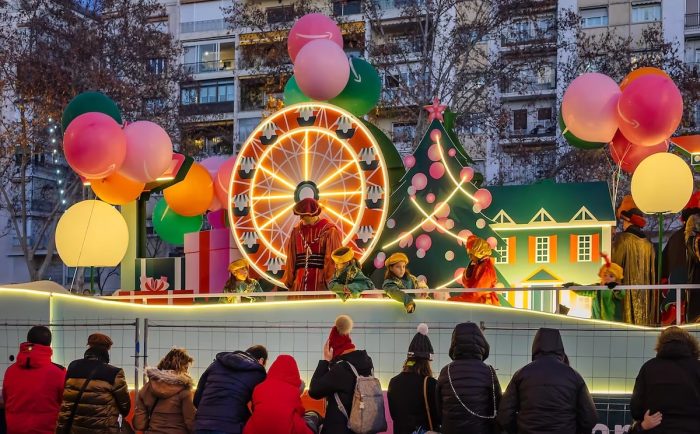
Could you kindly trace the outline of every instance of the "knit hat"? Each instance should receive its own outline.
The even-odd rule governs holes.
[[[248,265],[246,259],[242,258],[232,262],[228,267],[228,271],[231,273],[235,272],[235,271],[243,268],[247,268]]]
[[[476,258],[481,259],[492,254],[492,250],[488,244],[484,239],[474,236],[470,236],[467,240],[466,247],[467,253],[476,257]]]
[[[642,228],[646,225],[646,221],[643,217],[642,211],[638,208],[631,195],[627,195],[623,197],[623,198],[619,206],[616,211],[616,215],[618,219],[622,219],[629,222],[634,225]]]
[[[296,204],[293,209],[294,214],[301,217],[306,216],[318,216],[321,212],[321,208],[317,201],[313,198],[305,198]]]
[[[428,326],[424,323],[420,323],[417,328],[417,332],[413,338],[409,346],[407,355],[409,358],[433,360],[432,359],[434,352],[431,342],[428,336]]]
[[[354,257],[354,252],[351,248],[347,247],[340,247],[332,252],[331,258],[335,264],[340,264],[350,262]]]
[[[600,269],[598,274],[601,279],[603,279],[604,274],[609,273],[613,274],[617,281],[621,281],[624,276],[623,270],[621,266],[615,263],[611,262],[610,258],[606,253],[601,253],[601,255],[604,259],[605,263]]]
[[[339,356],[347,350],[356,349],[349,335],[349,334],[353,326],[353,321],[348,315],[340,315],[335,319],[335,324],[331,330],[328,341],[329,342],[329,346],[333,351],[334,358]]]
[[[89,348],[95,347],[102,348],[106,350],[110,350],[113,343],[110,337],[104,334],[98,333],[94,333],[89,336],[87,344]]]
[[[405,262],[407,266],[408,262],[409,264],[409,260],[406,254],[400,252],[396,252],[389,256],[385,261],[385,267],[388,267],[397,263],[401,262]]]

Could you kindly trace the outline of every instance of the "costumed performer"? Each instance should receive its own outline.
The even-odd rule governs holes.
[[[609,255],[601,254],[605,261],[605,264],[601,266],[598,275],[600,279],[599,284],[609,287],[609,290],[574,290],[576,295],[592,298],[592,305],[591,318],[618,322],[623,320],[623,305],[624,295],[623,291],[613,289],[621,282],[624,276],[622,267],[610,261]]]
[[[484,239],[475,236],[471,236],[467,239],[466,246],[466,250],[471,262],[465,270],[462,277],[462,283],[465,288],[495,288],[498,282],[496,271],[492,256],[492,250],[488,244]],[[488,304],[500,306],[500,302],[497,293],[493,291],[480,291],[478,292],[465,292],[453,297],[449,298],[450,301],[455,301]]]
[[[333,277],[328,284],[329,290],[335,293],[341,300],[345,301],[350,298],[359,298],[362,292],[366,290],[370,290],[375,288],[373,282],[367,277],[362,272],[352,249],[348,247],[341,247],[332,252],[332,258],[335,264],[335,272]]]
[[[693,214],[688,219],[685,226],[685,242],[687,247],[689,263],[688,278],[688,283],[695,284],[700,283],[700,214]],[[688,322],[693,323],[700,321],[700,290],[688,290],[688,301],[687,314]]]
[[[427,289],[427,285],[423,282],[418,280],[406,267],[409,262],[408,258],[404,253],[398,252],[389,256],[385,261],[386,270],[382,288],[389,297],[403,304],[408,313],[414,313],[416,306],[412,296],[404,292],[405,289]]]
[[[230,293],[241,294],[257,292],[263,292],[259,282],[249,276],[249,271],[247,261],[242,258],[233,262],[229,265],[228,270],[231,274],[223,289],[223,293]],[[261,297],[252,297],[232,296],[220,299],[226,303],[250,302],[261,301]]]

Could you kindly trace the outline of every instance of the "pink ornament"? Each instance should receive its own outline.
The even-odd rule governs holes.
[[[450,212],[450,207],[448,203],[444,202],[440,202],[435,205],[434,212],[435,210],[435,212],[434,216],[439,219],[446,218],[449,216]]]
[[[393,219],[388,219],[386,223],[386,227],[390,229],[394,228],[396,224],[396,221]]]
[[[428,193],[426,196],[426,202],[430,204],[432,204],[435,200],[436,199],[435,194],[431,193]]]
[[[75,172],[87,179],[101,179],[106,177],[120,169],[126,156],[126,136],[118,123],[112,118],[106,114],[95,112],[88,112],[77,117],[69,124],[64,134],[63,147],[65,156],[68,163]]]
[[[409,169],[413,167],[415,165],[416,161],[415,157],[412,155],[408,155],[403,158],[403,160],[404,164],[407,169]]]
[[[290,31],[288,37],[288,51],[293,64],[302,47],[315,40],[329,40],[336,44],[339,48],[343,49],[343,41],[341,32],[335,21],[325,15],[318,13],[308,14],[300,18],[294,25]]]
[[[667,152],[669,148],[668,141],[664,141],[654,146],[639,146],[630,142],[619,130],[609,145],[610,154],[613,160],[621,169],[627,173],[632,174],[640,163],[647,157],[656,153]]]
[[[348,81],[350,74],[349,62],[343,49],[334,42],[324,39],[320,39],[309,42],[299,52],[294,65],[294,74],[299,88],[308,97],[321,101],[332,99],[341,93]]]
[[[228,207],[229,193],[230,184],[236,159],[236,156],[229,157],[220,167],[214,180],[214,188],[216,196],[221,203],[223,207]]]
[[[620,89],[616,82],[606,75],[598,73],[585,73],[573,80],[565,92],[562,101],[562,113],[563,119],[569,131],[579,139],[592,142],[610,142],[618,127],[617,104],[621,94]]]
[[[438,129],[433,129],[430,133],[430,137],[432,141],[438,143],[440,140],[442,136],[442,134],[440,130]]]
[[[126,156],[120,172],[129,178],[139,182],[146,183],[154,181],[167,170],[172,161],[173,147],[170,137],[165,130],[155,123],[147,121],[139,121],[129,124],[123,129],[126,137]]]
[[[448,151],[448,155],[451,157],[455,157],[457,152],[455,148],[450,148]]]
[[[436,226],[433,221],[434,220],[428,219],[421,225],[421,229],[425,232],[429,232],[427,233],[434,231],[436,228]]]
[[[439,144],[433,144],[429,147],[428,152],[428,156],[431,161],[440,161],[441,159]]]
[[[412,246],[413,242],[413,235],[409,233],[403,232],[399,237],[399,246],[402,248],[406,248]]]
[[[435,162],[431,164],[429,171],[431,177],[437,180],[441,178],[445,174],[445,170],[444,165],[440,162]]]
[[[407,192],[411,197],[415,197],[416,192],[416,188],[412,185],[407,188]]]
[[[419,249],[425,250],[425,251],[429,250],[432,245],[432,241],[429,235],[425,234],[420,234],[416,239],[416,247]]]
[[[497,246],[497,239],[494,237],[488,237],[486,240],[487,243],[491,249],[495,249]]]
[[[427,185],[427,178],[425,174],[421,173],[418,173],[413,176],[412,181],[412,185],[415,189],[417,191],[423,190]]]
[[[464,181],[465,182],[470,182],[473,178],[475,173],[473,168],[469,167],[464,167],[460,172],[460,179]]]
[[[466,241],[469,237],[473,235],[473,233],[469,230],[464,230],[460,231],[457,236],[461,239],[457,243],[461,246],[463,246]]]
[[[446,219],[443,225],[446,229],[451,230],[454,228],[455,223],[453,219]]]
[[[486,223],[485,219],[481,218],[476,221],[476,227],[479,229],[484,229],[486,225]]]
[[[373,266],[374,264],[375,268],[380,269],[384,267],[384,260],[383,260],[378,257],[376,257],[373,262]]]
[[[670,78],[659,75],[645,75],[634,80],[627,86],[619,99],[617,110],[620,130],[628,140],[640,146],[655,146],[669,138],[679,126],[683,113],[683,102],[681,94],[678,88]]]
[[[492,201],[492,197],[491,192],[484,188],[480,188],[473,194],[479,206],[482,210],[487,208],[491,205]]]
[[[416,256],[421,259],[425,257],[426,253],[426,251],[422,249],[418,249],[416,253]]]
[[[454,271],[453,277],[456,279],[461,279],[464,273],[465,269],[464,267],[461,267]]]
[[[453,251],[449,250],[445,252],[445,258],[447,261],[451,261],[454,259],[455,255]]]

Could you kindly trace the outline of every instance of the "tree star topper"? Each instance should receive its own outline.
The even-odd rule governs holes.
[[[447,107],[446,105],[441,105],[439,98],[435,97],[434,96],[432,104],[424,106],[424,110],[428,111],[428,121],[429,123],[436,119],[442,122],[444,121],[443,114]]]

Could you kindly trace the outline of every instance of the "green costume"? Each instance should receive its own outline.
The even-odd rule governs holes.
[[[411,295],[402,291],[405,289],[417,289],[419,288],[417,279],[412,275],[407,272],[401,279],[395,276],[389,277],[385,279],[382,285],[382,289],[384,289],[386,295],[394,300],[402,303],[407,308],[410,306],[415,304]]]
[[[370,290],[375,288],[373,282],[363,274],[355,261],[340,271],[336,271],[333,277],[328,284],[329,290],[335,293],[341,300],[345,301],[350,298],[359,298],[362,292],[366,290]]]
[[[223,290],[224,293],[231,293],[242,294],[256,292],[263,292],[261,287],[256,279],[252,279],[250,278],[244,281],[239,281],[234,276],[230,276],[226,283]],[[260,301],[262,297],[244,297],[237,296],[233,297],[221,298],[222,302],[227,303],[238,303],[237,298],[244,302],[251,302]]]
[[[598,291],[588,290],[574,290],[576,295],[592,298],[592,314],[591,318],[619,322],[623,320],[623,301],[625,296],[622,290],[602,290]]]

